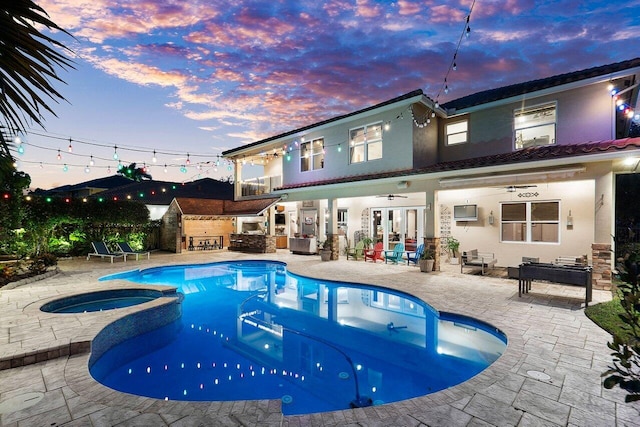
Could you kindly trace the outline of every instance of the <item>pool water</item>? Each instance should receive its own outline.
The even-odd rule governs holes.
[[[506,346],[506,336],[489,325],[468,317],[438,312],[424,302],[406,294],[385,288],[313,279],[289,273],[283,263],[272,261],[243,261],[155,268],[109,276],[100,280],[124,279],[140,283],[174,285],[184,294],[181,318],[168,325],[125,341],[109,349],[90,366],[90,373],[100,382],[118,391],[167,400],[214,401],[281,399],[283,414],[303,414],[392,402],[428,394],[456,385],[476,375],[500,357]]]

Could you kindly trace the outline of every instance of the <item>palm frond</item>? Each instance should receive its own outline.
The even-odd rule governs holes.
[[[55,72],[59,68],[65,69],[73,68],[73,62],[60,52],[71,51],[60,42],[39,31],[38,27],[43,26],[52,31],[58,31],[70,36],[70,34],[50,20],[46,12],[31,0],[11,0],[0,3],[0,115],[9,128],[24,130],[27,120],[43,126],[43,113],[47,111],[55,116],[55,111],[46,103],[52,101],[57,103],[65,98],[53,87],[53,82],[65,83]],[[2,140],[0,146],[8,151],[8,141]]]

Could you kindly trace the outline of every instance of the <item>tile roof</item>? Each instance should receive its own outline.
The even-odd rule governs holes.
[[[239,201],[227,200],[217,200],[194,198],[185,198],[179,197],[175,199],[181,210],[183,215],[204,216],[246,216],[257,215],[281,199],[278,198],[259,199]]]
[[[450,101],[441,105],[444,108],[448,110],[459,110],[483,104],[529,93],[553,87],[578,81],[601,76],[637,67],[640,67],[640,58],[636,58],[629,60],[620,62],[591,68],[544,78],[488,90],[476,93]]]
[[[417,89],[408,93],[366,108],[353,112],[335,117],[309,125],[258,141],[251,143],[232,149],[222,152],[223,156],[231,155],[238,151],[255,146],[302,132],[352,116],[354,116],[368,111],[373,110],[418,96],[425,95],[421,89]]]
[[[555,145],[535,147],[531,147],[511,152],[447,162],[442,162],[423,168],[354,176],[348,176],[322,181],[294,184],[280,187],[276,190],[282,190],[311,187],[388,178],[403,177],[433,173],[460,170],[466,170],[484,167],[516,164],[561,158],[592,155],[601,153],[640,149],[640,137],[635,138],[629,138],[569,145]]]

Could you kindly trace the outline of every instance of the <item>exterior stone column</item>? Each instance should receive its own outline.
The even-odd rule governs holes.
[[[327,234],[327,240],[330,242],[331,256],[330,260],[338,260],[339,258],[340,251],[339,246],[339,234]]]
[[[424,241],[425,249],[429,248],[433,251],[434,255],[434,271],[441,271],[440,265],[441,261],[440,249],[439,251],[440,245],[440,237],[424,237]]]
[[[592,246],[592,281],[593,289],[610,290],[612,286],[612,249],[611,244],[602,244],[594,243]]]

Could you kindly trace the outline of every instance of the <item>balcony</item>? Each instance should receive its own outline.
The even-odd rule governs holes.
[[[282,176],[267,176],[265,177],[261,177],[244,180],[241,181],[241,193],[242,197],[257,196],[271,193],[273,189],[282,186]]]

